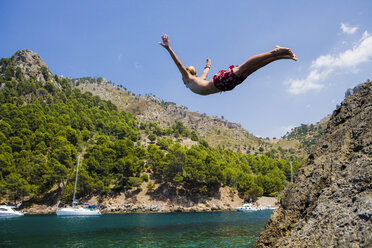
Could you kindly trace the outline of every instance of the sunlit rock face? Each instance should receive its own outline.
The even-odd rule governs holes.
[[[272,215],[264,231],[256,242],[255,247],[372,247],[372,114],[372,82],[363,83],[357,92],[348,96],[334,112],[328,124],[326,133],[309,157],[304,165],[300,167],[295,177],[293,185],[288,189],[281,201],[281,206]]]

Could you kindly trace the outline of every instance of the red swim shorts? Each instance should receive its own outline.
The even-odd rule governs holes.
[[[233,68],[236,68],[232,65],[231,65],[228,70],[221,70],[216,74],[213,76],[213,80],[214,86],[218,89],[222,91],[228,91],[234,89],[234,88],[245,80],[245,78],[240,78],[235,75],[233,71]]]

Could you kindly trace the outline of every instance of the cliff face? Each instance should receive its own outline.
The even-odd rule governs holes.
[[[300,168],[295,176],[293,185],[289,188],[281,201],[281,205],[272,215],[264,231],[256,242],[255,247],[372,247],[372,114],[372,81],[362,85],[359,91],[345,99],[339,108],[335,110],[328,124],[325,134],[304,165]]]
[[[34,52],[27,49],[22,50],[18,51],[11,57],[11,60],[15,62],[18,68],[20,68],[22,72],[22,74],[26,80],[30,78],[30,77],[34,77],[37,81],[50,81],[55,82],[53,75],[47,68],[46,64],[37,53]],[[42,70],[43,66],[44,68],[44,73]]]

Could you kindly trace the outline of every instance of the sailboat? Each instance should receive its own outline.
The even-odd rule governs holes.
[[[80,155],[79,154],[78,159],[77,168],[75,182],[74,189],[72,206],[70,207],[58,208],[58,206],[57,205],[57,210],[56,212],[57,216],[97,216],[101,215],[101,213],[99,209],[98,209],[96,205],[82,204],[79,203],[75,201],[76,190],[78,179],[78,175],[80,159]]]

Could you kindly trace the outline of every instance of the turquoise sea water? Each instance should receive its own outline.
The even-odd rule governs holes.
[[[12,218],[0,218],[0,247],[248,247],[252,245],[263,229],[272,211],[258,211],[253,213],[230,212],[196,213],[139,214],[106,215],[95,217],[59,217],[51,215],[47,216],[28,216]]]

